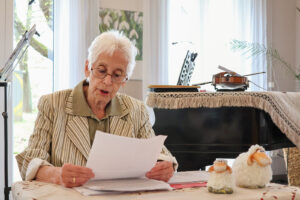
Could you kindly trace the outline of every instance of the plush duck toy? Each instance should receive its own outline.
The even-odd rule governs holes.
[[[233,165],[233,175],[235,180],[235,184],[240,187],[253,188],[253,189],[258,188],[262,188],[266,186],[270,182],[272,178],[272,172],[271,165],[272,161],[270,157],[266,153],[264,148],[258,145],[253,145],[249,148],[248,152],[242,153],[237,157]]]
[[[210,173],[207,184],[208,190],[210,192],[220,194],[229,194],[233,193],[233,188],[232,171],[230,167],[230,166],[227,165],[227,161],[225,160],[216,160],[212,166],[208,170]]]

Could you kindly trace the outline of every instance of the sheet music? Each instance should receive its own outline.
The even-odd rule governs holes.
[[[150,171],[152,167],[156,164],[158,157],[162,149],[166,136],[156,136],[149,139],[141,139],[125,137],[106,133],[97,130],[95,137],[93,145],[88,158],[86,166],[92,169],[96,177],[92,180],[103,179],[139,178],[144,177],[146,172]]]
[[[29,43],[36,31],[35,25],[33,25],[29,31],[25,31],[25,32],[15,48],[14,49],[9,58],[5,64],[5,66],[1,68],[1,65],[0,68],[0,81],[6,81],[6,79],[10,76],[17,64],[21,59],[25,53],[29,45]]]
[[[163,146],[166,136],[156,136],[149,139],[141,139],[125,137],[110,134],[99,131],[97,131],[95,137],[93,145],[88,158],[86,166],[92,169],[95,175],[95,177],[82,186],[74,189],[84,195],[90,196],[95,195],[114,194],[122,192],[147,191],[150,190],[172,190],[168,183],[146,178],[144,174],[152,169],[156,163]]]

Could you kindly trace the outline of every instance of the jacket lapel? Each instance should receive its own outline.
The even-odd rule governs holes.
[[[88,121],[86,117],[74,116],[69,116],[69,119],[67,123],[66,130],[66,134],[69,138],[74,144],[77,148],[83,155],[87,160],[91,148],[90,141],[89,130],[88,125]]]
[[[110,128],[109,132],[116,135],[130,137],[135,137],[134,132],[134,128],[132,122],[126,120],[118,116],[112,116],[110,120]]]
[[[134,126],[131,120],[128,116],[129,113],[128,106],[126,106],[126,104],[123,99],[117,96],[118,99],[121,107],[122,113],[121,115],[111,116],[110,115],[109,133],[121,136],[131,137],[135,137],[134,128]]]
[[[89,130],[88,123],[88,119],[85,117],[74,115],[72,111],[72,96],[73,98],[72,92],[71,94],[67,100],[66,104],[66,108],[65,110],[68,115],[68,117],[66,127],[66,134],[69,138],[83,155],[87,160],[91,148],[90,141]]]

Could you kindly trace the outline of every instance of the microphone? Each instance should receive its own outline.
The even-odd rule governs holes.
[[[40,35],[36,30],[35,34],[39,37],[40,37]]]
[[[28,5],[30,5],[36,0],[32,0],[30,1],[29,1]]]
[[[171,43],[173,45],[174,45],[182,43],[184,43],[195,44],[193,42],[189,41],[176,41]]]

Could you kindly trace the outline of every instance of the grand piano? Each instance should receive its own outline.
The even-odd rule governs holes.
[[[203,169],[206,165],[211,165],[216,158],[235,158],[242,152],[247,151],[250,146],[254,144],[258,144],[262,146],[267,150],[273,150],[282,148],[295,146],[291,140],[287,138],[287,134],[282,132],[274,122],[269,113],[261,108],[268,108],[272,112],[276,119],[283,121],[277,124],[286,125],[285,130],[289,131],[290,127],[295,123],[283,114],[282,115],[281,108],[285,111],[289,109],[279,106],[273,98],[283,96],[286,94],[278,93],[266,93],[236,92],[232,94],[235,97],[230,97],[231,93],[181,93],[160,93],[150,92],[147,102],[148,106],[153,107],[155,118],[155,122],[153,128],[156,134],[163,134],[168,136],[165,142],[166,146],[176,158],[179,164],[178,171],[194,170]],[[291,127],[296,131],[295,135],[299,134],[299,127]],[[243,103],[246,99],[250,100],[246,103]],[[215,107],[212,102],[216,103]],[[232,98],[229,102],[229,97]],[[287,105],[288,108],[293,109]]]
[[[235,158],[242,152],[247,151],[250,146],[254,144],[258,144],[262,146],[267,150],[273,150],[286,147],[291,147],[295,146],[278,128],[272,121],[268,113],[258,109],[247,107],[223,107],[219,108],[198,108],[178,109],[174,110],[170,109],[160,109],[154,108],[155,117],[156,119],[153,128],[156,133],[168,135],[165,144],[176,158],[179,164],[179,171],[194,170],[203,169],[206,165],[211,165],[216,158]]]

